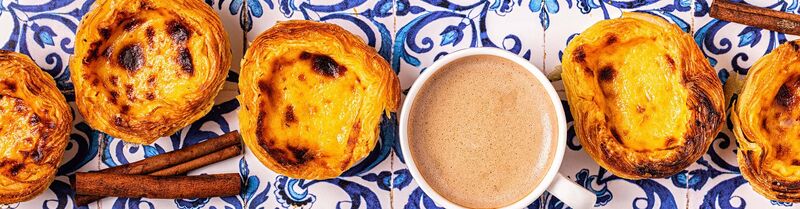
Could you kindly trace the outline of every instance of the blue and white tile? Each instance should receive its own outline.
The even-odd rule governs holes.
[[[785,41],[790,40],[797,39],[797,36],[787,35],[780,33],[744,25],[715,19],[709,16],[709,9],[712,2],[709,0],[696,0],[695,5],[695,19],[694,24],[695,32],[694,37],[696,42],[708,59],[713,67],[719,71],[718,75],[724,82],[733,73],[738,73],[744,76],[752,64],[759,58],[768,53]],[[741,2],[761,7],[768,8],[797,14],[800,10],[797,0],[770,0],[766,1],[751,1]]]
[[[41,67],[56,80],[59,88],[63,90],[71,90],[72,86],[67,68],[69,57],[73,52],[75,44],[74,35],[81,18],[88,10],[93,0],[30,1],[1,0],[0,5],[0,25],[3,25],[3,30],[0,30],[0,49],[15,51],[28,55]]]
[[[428,66],[442,56],[460,49],[475,47],[494,47],[504,49],[519,55],[529,60],[539,68],[543,67],[543,63],[540,59],[543,55],[543,29],[537,24],[531,24],[531,20],[535,19],[537,14],[529,9],[528,2],[516,1],[481,0],[443,1],[397,0],[395,42],[391,64],[394,69],[398,70],[402,88],[407,90],[419,74]]]

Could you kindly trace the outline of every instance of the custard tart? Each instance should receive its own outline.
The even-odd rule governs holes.
[[[68,142],[68,137],[71,130],[72,116],[71,110],[52,77],[43,71],[28,57],[19,53],[0,50],[0,204],[5,204],[29,200],[41,193],[48,187],[53,180],[64,151]]]
[[[379,123],[383,115],[397,110],[399,102],[399,80],[388,64],[375,50],[364,43],[361,39],[338,26],[331,24],[296,20],[279,23],[258,36],[247,51],[242,62],[239,87],[242,94],[238,98],[242,107],[239,116],[242,136],[246,145],[264,165],[276,172],[293,178],[314,179],[335,178],[366,156],[375,147],[379,134]]]
[[[750,69],[738,99],[731,113],[734,126],[734,133],[739,144],[738,153],[738,161],[742,175],[750,184],[755,191],[770,199],[787,202],[800,202],[800,45],[796,40],[780,46],[770,53],[757,61]]]
[[[76,101],[79,111],[91,127],[128,142],[143,144],[150,144],[160,137],[170,135],[195,121],[209,112],[230,68],[230,43],[219,17],[202,0],[177,0],[167,1],[145,0],[102,0],[94,3],[95,8],[84,17],[77,32],[75,52],[70,61],[71,77],[74,84]]]
[[[659,178],[672,175],[686,168],[702,156],[722,127],[721,123],[725,117],[722,85],[715,72],[696,45],[691,36],[660,17],[642,13],[625,13],[622,17],[598,22],[573,39],[565,50],[562,63],[564,85],[577,136],[586,152],[600,165],[618,176],[628,179]]]

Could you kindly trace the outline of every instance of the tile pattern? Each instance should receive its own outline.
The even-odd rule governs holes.
[[[442,56],[463,48],[487,46],[505,49],[527,59],[546,73],[556,70],[560,64],[562,50],[574,36],[597,21],[618,17],[624,12],[637,11],[659,15],[692,34],[723,82],[734,76],[743,76],[756,60],[782,43],[797,37],[709,18],[710,0],[394,0],[203,0],[220,15],[231,38],[235,63],[241,58],[249,42],[277,22],[292,19],[304,19],[335,23],[361,37],[387,60],[401,79],[402,88],[407,89],[427,66]],[[192,172],[192,174],[230,172],[239,173],[243,178],[244,191],[240,195],[220,198],[164,200],[132,198],[106,198],[88,208],[312,208],[440,208],[418,188],[409,173],[397,142],[395,119],[385,118],[382,124],[381,143],[370,156],[340,178],[321,181],[304,181],[275,174],[264,167],[246,150],[245,155]],[[597,208],[790,208],[798,205],[767,200],[752,191],[737,169],[735,140],[728,129],[722,132],[702,159],[677,175],[668,178],[632,181],[619,178],[602,169],[585,154],[571,127],[567,153],[560,172],[598,195]],[[215,107],[209,115],[172,136],[163,138],[151,145],[130,145],[91,129],[82,120],[77,112],[72,135],[58,176],[48,191],[31,201],[3,206],[13,208],[73,208],[67,176],[77,171],[95,170],[127,163],[200,142],[207,138],[238,129],[236,114],[239,104],[233,97],[237,94],[238,64],[234,65]],[[74,34],[81,17],[90,9],[93,0],[0,0],[0,47],[29,55],[57,81],[59,87],[75,109],[67,61],[74,48]],[[793,13],[799,13],[798,0],[750,0],[745,3]],[[555,197],[546,193],[528,208],[567,208]],[[560,81],[553,84],[562,91]]]

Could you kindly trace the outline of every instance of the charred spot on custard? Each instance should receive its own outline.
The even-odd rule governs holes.
[[[584,46],[582,45],[576,48],[573,55],[573,60],[584,65],[586,56]]]
[[[122,118],[119,116],[114,116],[113,120],[113,124],[118,127],[125,127],[126,125]]]
[[[14,81],[8,80],[4,80],[1,82],[5,87],[5,88],[11,91],[12,92],[16,92],[17,90],[17,85]]]
[[[297,122],[297,119],[294,113],[294,109],[293,106],[290,105],[286,107],[286,110],[284,116],[285,125],[288,126],[289,126],[292,124]]]
[[[618,37],[614,34],[609,34],[606,40],[606,45],[611,45],[618,42]]]
[[[615,78],[616,74],[616,70],[611,66],[605,66],[600,69],[598,77],[601,82],[607,82],[611,81]]]
[[[40,117],[36,114],[32,114],[29,119],[29,125],[34,126],[40,123]]]
[[[273,94],[273,91],[271,87],[267,81],[265,80],[259,80],[257,85],[258,85],[259,90],[267,96],[269,97],[270,96]]]
[[[302,165],[309,161],[313,160],[314,156],[309,153],[310,149],[302,147],[297,147],[292,145],[288,145],[284,148],[280,148],[275,146],[274,139],[266,139],[264,140],[259,140],[258,144],[278,163],[284,166],[289,166],[294,167]]]
[[[138,44],[129,44],[122,48],[119,53],[117,59],[119,65],[129,72],[134,73],[143,66],[145,57],[142,47]]]
[[[676,144],[677,139],[674,137],[672,136],[670,136],[666,138],[665,143],[665,147],[668,147],[674,144],[675,142]]]
[[[96,41],[92,43],[91,43],[87,52],[86,56],[82,59],[83,64],[88,64],[94,61],[99,55],[99,48],[102,44],[104,42],[100,41]]]
[[[125,87],[125,91],[128,99],[132,101],[135,100],[135,96],[134,92],[133,85],[129,84],[126,84]]]
[[[146,95],[146,99],[151,101],[155,99],[155,97],[154,93],[150,92],[149,91]]]
[[[794,80],[796,81],[788,82],[784,83],[779,89],[775,97],[775,102],[779,105],[785,107],[790,107],[794,106],[797,102],[797,96],[795,92],[800,83],[800,80]]]
[[[23,100],[19,98],[14,98],[14,110],[17,112],[21,113],[26,111],[27,109],[27,108],[23,102]]]
[[[25,164],[24,163],[14,162],[12,166],[9,168],[9,172],[12,176],[16,176],[25,166]]]
[[[150,75],[147,80],[147,85],[151,87],[154,87],[155,86],[156,76],[154,75]]]
[[[668,55],[664,55],[665,59],[667,62],[671,69],[675,69],[676,64],[673,58],[670,58],[672,57]]]
[[[109,81],[112,85],[117,86],[118,84],[118,77],[116,76],[111,76],[109,79]]]
[[[179,50],[178,58],[177,56],[177,61],[178,63],[181,67],[182,72],[187,73],[185,74],[193,75],[194,69],[193,67],[192,56],[190,52],[187,48],[183,47]]]
[[[98,29],[98,32],[104,40],[107,40],[109,37],[110,39],[111,31],[109,28],[105,27]]]
[[[119,95],[118,92],[112,90],[112,91],[109,92],[109,102],[111,102],[113,104],[117,104],[118,99]]]
[[[300,165],[304,164],[309,161],[314,160],[313,155],[310,155],[309,150],[308,148],[303,147],[299,147],[291,146],[291,145],[286,147],[289,152],[292,153],[294,160],[290,160],[288,163],[290,165]],[[288,159],[284,159],[284,161],[286,160]]]
[[[138,18],[132,18],[123,24],[123,30],[127,32],[131,31],[136,28],[142,24],[142,20]]]
[[[305,51],[304,51],[300,53],[299,58],[303,60],[306,60],[311,58],[311,54]]]
[[[130,105],[121,105],[120,108],[120,113],[126,115],[127,115],[130,110]]]
[[[167,31],[170,36],[176,43],[181,44],[185,43],[190,37],[191,36],[191,32],[185,25],[182,21],[178,20],[172,20],[174,21],[170,21],[167,25],[168,25]]]
[[[316,54],[309,54],[307,59],[310,59],[312,63],[312,67],[313,71],[321,75],[328,77],[337,78],[343,75],[347,71],[346,67],[339,65],[335,60],[330,57],[326,55]],[[301,57],[303,57],[303,53],[301,53]]]
[[[148,1],[141,1],[140,6],[139,4],[139,9],[142,10],[152,10],[153,8],[150,2]]]
[[[792,45],[792,48],[796,51],[798,51],[800,48],[800,47],[795,41],[792,41],[788,42],[791,47]]]
[[[147,27],[145,31],[145,34],[148,41],[148,43],[152,44],[155,34],[154,28],[150,26],[151,27]]]

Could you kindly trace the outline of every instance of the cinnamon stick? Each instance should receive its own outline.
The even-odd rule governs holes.
[[[201,167],[225,160],[226,159],[240,155],[242,150],[241,144],[237,144],[235,145],[204,156],[181,164],[148,174],[154,176],[167,176],[183,174]],[[105,197],[102,196],[76,195],[75,198],[75,203],[80,206],[95,202]]]
[[[163,199],[194,198],[198,198],[230,196],[239,194],[241,187],[241,178],[238,173],[216,174],[192,176],[161,176],[139,175],[120,174],[110,173],[93,172],[89,173],[76,173],[76,194],[100,196],[133,197],[141,197]]]
[[[788,34],[800,35],[800,15],[793,14],[739,3],[733,3],[726,0],[718,0],[713,2],[710,11],[710,16],[721,20],[743,24]]]
[[[212,138],[200,143],[180,149],[158,155],[133,163],[128,164],[105,169],[100,171],[106,173],[131,174],[145,174],[161,170],[168,167],[182,163],[237,144],[241,144],[241,137],[237,130],[214,138]]]

